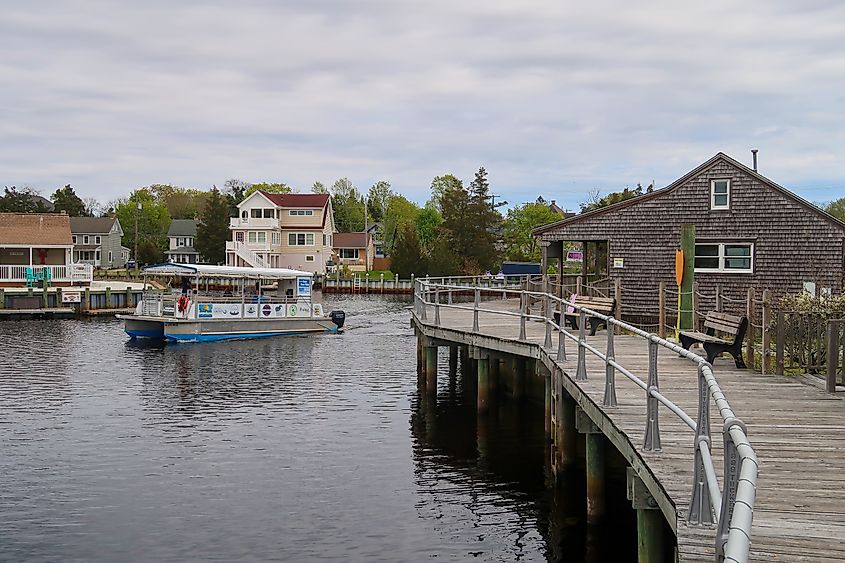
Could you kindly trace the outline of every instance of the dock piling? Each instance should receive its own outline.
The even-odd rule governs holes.
[[[655,499],[633,469],[629,467],[627,471],[627,480],[628,498],[632,503],[637,515],[637,536],[638,558],[639,563],[648,563],[664,560],[664,536],[663,532],[664,524],[662,514]]]
[[[587,508],[587,522],[593,524],[597,523],[604,517],[606,502],[606,470],[605,439],[600,430],[581,408],[576,409],[576,425],[578,432],[585,435],[586,455]]]
[[[438,347],[427,343],[424,349],[425,351],[425,360],[426,390],[428,394],[436,394],[437,390],[437,378],[438,356]]]

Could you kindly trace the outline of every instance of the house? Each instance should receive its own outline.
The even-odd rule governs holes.
[[[70,222],[73,244],[73,262],[90,264],[95,267],[110,268],[123,268],[128,260],[129,249],[122,246],[121,242],[124,232],[117,218],[100,217],[71,217]]]
[[[375,222],[367,227],[366,232],[371,236],[373,245],[372,262],[372,269],[377,270],[390,270],[391,261],[385,250],[384,228],[382,222]]]
[[[88,283],[92,280],[93,268],[90,264],[74,264],[73,259],[74,246],[71,233],[70,218],[62,213],[0,213],[0,285],[8,287],[19,286],[35,279],[48,279],[52,285],[71,285],[75,283]]]
[[[289,268],[323,274],[332,263],[332,246],[335,227],[329,194],[278,194],[256,191],[242,201],[238,206],[238,216],[229,220],[233,240],[226,242],[226,265],[256,267]]]
[[[372,270],[375,252],[375,248],[373,238],[369,232],[352,232],[350,233],[336,233],[334,237],[334,250],[337,257],[337,263],[340,268],[346,266],[351,272],[363,272]]]
[[[548,206],[550,210],[563,218],[567,218],[575,216],[577,214],[572,212],[568,212],[563,208],[556,204],[556,200],[551,200]]]
[[[642,310],[657,307],[656,287],[660,281],[675,289],[675,250],[679,248],[681,225],[694,225],[695,231],[694,277],[701,295],[697,308],[703,313],[714,308],[717,288],[734,303],[743,304],[749,288],[768,289],[776,296],[808,289],[818,293],[842,293],[845,223],[723,153],[719,153],[664,188],[535,229],[534,235],[540,238],[545,260],[565,258],[563,244],[568,241],[579,242],[583,249],[587,274],[621,282],[624,302]]]
[[[178,263],[191,264],[202,263],[199,253],[194,249],[194,241],[197,230],[197,221],[193,219],[174,219],[171,223],[168,232],[169,248],[165,253],[168,261]]]

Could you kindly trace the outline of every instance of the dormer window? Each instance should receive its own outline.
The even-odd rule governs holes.
[[[730,208],[730,180],[726,179],[719,180],[711,180],[711,210],[726,210]]]

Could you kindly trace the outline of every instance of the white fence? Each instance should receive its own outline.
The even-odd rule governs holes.
[[[51,282],[69,282],[90,283],[93,279],[93,265],[84,263],[75,263],[77,264],[59,265],[0,265],[0,282],[8,282],[21,283],[34,282],[46,279]]]

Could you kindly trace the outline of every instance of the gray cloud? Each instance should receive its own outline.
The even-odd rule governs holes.
[[[662,186],[720,150],[746,161],[750,147],[759,147],[763,173],[814,201],[839,197],[845,153],[845,8],[836,2],[780,2],[741,6],[723,1],[692,7],[682,3],[369,1],[355,3],[324,0],[315,2],[173,3],[46,2],[6,5],[0,25],[0,182],[33,185],[46,193],[70,181],[83,194],[107,200],[156,181],[203,188],[230,178],[285,181],[301,188],[347,175],[362,188],[383,177],[412,199],[424,200],[432,176],[450,172],[467,179],[484,164],[496,192],[513,202],[534,199],[538,193],[574,207],[591,188],[609,189],[654,180]]]

